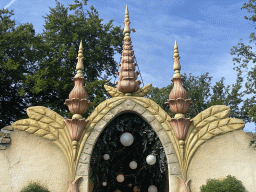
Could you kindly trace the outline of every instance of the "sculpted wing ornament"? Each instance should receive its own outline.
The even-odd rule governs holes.
[[[117,89],[113,87],[106,85],[104,85],[105,90],[113,97],[121,97],[126,95]],[[141,97],[145,96],[149,91],[152,86],[152,84],[149,84],[141,88],[137,91],[133,93],[132,92],[132,96]]]
[[[133,96],[142,97],[146,95],[149,91],[152,86],[152,84],[149,84],[141,88],[137,91],[134,93],[133,92]]]
[[[124,93],[121,92],[117,89],[113,87],[106,85],[104,85],[105,90],[113,97],[117,97],[124,96]]]
[[[245,124],[243,120],[232,118],[228,118],[230,113],[230,109],[228,106],[220,105],[214,105],[216,106],[211,106],[211,107],[198,114],[197,116],[193,118],[193,122],[190,127],[185,142],[186,149],[185,150],[185,159],[187,168],[192,157],[201,144],[215,136],[236,130],[244,128]]]
[[[31,134],[33,134],[50,140],[54,143],[62,150],[66,157],[68,161],[70,167],[71,175],[72,173],[73,167],[73,163],[72,146],[70,137],[68,131],[64,122],[64,118],[55,112],[45,107],[41,106],[34,106],[27,109],[27,113],[29,117],[30,118],[26,119],[19,120],[13,123],[12,126],[13,127],[19,130],[25,131]]]

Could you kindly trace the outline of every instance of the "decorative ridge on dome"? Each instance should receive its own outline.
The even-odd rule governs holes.
[[[140,87],[138,86],[142,83],[138,80],[137,79],[138,74],[139,76],[139,71],[135,71],[135,66],[138,65],[134,63],[134,52],[132,49],[130,33],[131,31],[135,32],[135,30],[130,28],[129,24],[130,24],[128,8],[126,4],[125,16],[124,25],[125,25],[124,30],[125,35],[123,45],[122,55],[121,59],[121,63],[119,64],[121,71],[118,71],[119,81],[116,82],[118,90],[123,93],[132,95],[132,93],[136,92]]]

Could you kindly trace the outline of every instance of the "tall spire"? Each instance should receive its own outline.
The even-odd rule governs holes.
[[[73,156],[75,157],[77,153],[77,144],[88,122],[88,120],[86,120],[81,116],[86,112],[87,108],[92,104],[88,101],[88,96],[85,90],[84,86],[84,82],[86,81],[83,75],[84,68],[83,63],[83,62],[83,61],[82,40],[80,43],[77,60],[78,59],[76,67],[77,73],[73,79],[75,85],[69,95],[69,99],[66,100],[64,104],[68,106],[70,112],[73,114],[72,119],[68,119],[64,120],[72,140],[73,152]]]
[[[175,115],[175,117],[170,120],[170,124],[171,124],[173,128],[177,138],[179,139],[181,144],[183,144],[190,124],[191,124],[192,120],[188,119],[185,119],[185,115],[184,115],[187,111],[190,105],[192,104],[191,99],[188,99],[188,95],[186,90],[183,88],[182,83],[184,79],[180,73],[181,67],[179,60],[179,53],[177,43],[175,40],[174,51],[174,57],[173,55],[174,62],[173,69],[175,73],[172,80],[174,84],[173,88],[170,93],[169,96],[169,102],[164,103],[169,106],[171,110]]]
[[[121,92],[126,93],[124,94],[130,95],[138,90],[141,82],[137,79],[139,72],[134,70],[136,65],[134,62],[134,52],[132,49],[130,33],[131,31],[135,32],[135,30],[130,28],[129,24],[130,24],[128,8],[126,4],[125,16],[124,25],[125,25],[124,30],[125,35],[124,38],[123,48],[122,52],[121,63],[119,64],[121,71],[118,71],[119,81],[116,82],[117,86],[117,89]]]

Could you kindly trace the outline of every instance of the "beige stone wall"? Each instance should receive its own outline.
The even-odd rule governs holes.
[[[191,179],[191,192],[200,192],[200,186],[207,183],[206,182],[207,179],[217,179],[221,177],[225,177],[228,175],[235,176],[237,179],[242,181],[245,187],[248,192],[256,192],[256,150],[250,146],[251,137],[241,130],[236,131],[227,133],[223,135],[217,136],[203,144],[196,152],[189,165],[187,179]]]
[[[11,132],[11,144],[4,150],[0,150],[0,182],[1,192],[20,192],[21,189],[28,184],[29,181],[39,181],[43,185],[47,187],[49,191],[54,192],[62,192],[67,191],[68,185],[68,179],[70,179],[69,169],[67,161],[63,153],[57,146],[47,139],[36,136],[23,131],[20,131],[15,129],[15,130]]]

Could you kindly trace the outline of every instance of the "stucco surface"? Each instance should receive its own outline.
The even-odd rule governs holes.
[[[15,130],[11,132],[11,143],[6,150],[0,150],[0,187],[1,185],[0,192],[19,192],[23,187],[27,185],[29,181],[37,181],[48,188],[52,192],[60,192],[67,191],[68,185],[68,181],[70,176],[69,171],[68,164],[64,155],[60,149],[57,146],[47,139],[36,136],[23,131],[20,131],[15,129]]]
[[[206,142],[201,146],[199,148],[192,159],[188,169],[187,179],[191,179],[191,192],[200,192],[200,186],[205,185],[208,178],[209,179],[216,179],[224,177],[228,175],[235,176],[239,181],[240,179],[248,192],[256,192],[256,150],[250,146],[251,137],[241,130],[230,132],[223,135],[217,136]]]

